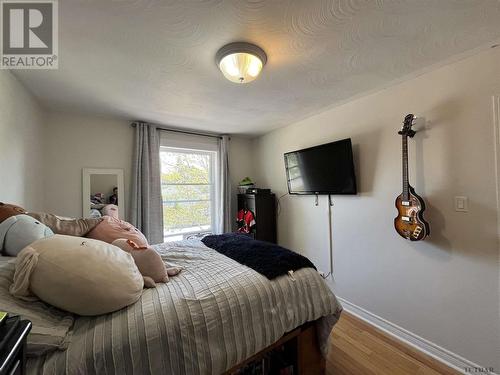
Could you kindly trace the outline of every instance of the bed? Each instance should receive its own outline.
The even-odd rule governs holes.
[[[26,369],[31,374],[221,374],[271,346],[307,323],[314,326],[321,350],[326,354],[328,337],[341,312],[342,308],[318,272],[311,268],[303,268],[290,275],[281,276],[271,281],[253,270],[207,247],[199,240],[194,239],[179,242],[156,245],[156,249],[164,259],[182,266],[184,270],[166,284],[160,284],[157,288],[145,289],[141,299],[133,305],[113,313],[94,317],[77,317],[50,307],[40,302],[33,304],[16,300],[8,293],[9,279],[13,274],[13,261],[0,261],[0,307],[16,312],[33,321],[33,333],[30,337],[33,348],[52,335],[59,336],[51,345],[33,350]]]

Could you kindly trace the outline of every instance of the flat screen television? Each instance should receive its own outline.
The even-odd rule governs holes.
[[[354,168],[351,139],[350,138],[296,151],[290,152],[284,154],[285,165],[288,185],[288,190],[290,194],[332,195],[339,194],[357,194],[357,188]]]

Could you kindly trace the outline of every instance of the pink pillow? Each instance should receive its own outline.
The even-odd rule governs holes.
[[[119,207],[113,204],[109,204],[105,206],[101,209],[101,212],[104,217],[105,215],[110,216],[114,218],[119,218],[118,208]]]
[[[114,240],[122,238],[128,239],[135,242],[138,246],[148,246],[148,242],[144,235],[136,228],[131,224],[125,221],[109,216],[103,216],[101,222],[85,236],[86,237],[103,241],[111,244]]]

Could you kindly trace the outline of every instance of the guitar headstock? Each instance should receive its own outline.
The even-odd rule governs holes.
[[[398,134],[403,135],[411,137],[410,138],[414,136],[416,132],[412,130],[412,126],[413,126],[415,122],[416,116],[412,114],[409,114],[405,116],[402,127]]]

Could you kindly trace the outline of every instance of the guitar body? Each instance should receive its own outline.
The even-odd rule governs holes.
[[[408,194],[408,200],[403,199],[404,194],[399,195],[396,199],[395,205],[398,211],[398,215],[394,220],[394,225],[396,230],[400,236],[411,241],[417,241],[422,240],[430,234],[430,229],[428,224],[423,217],[423,214],[425,210],[425,204],[422,198],[416,194],[414,188],[409,185]]]
[[[402,127],[398,134],[401,135],[402,143],[402,194],[397,197],[395,204],[398,211],[398,215],[394,220],[394,225],[397,232],[401,237],[411,241],[419,241],[424,239],[429,235],[430,231],[429,224],[424,220],[423,215],[425,208],[424,200],[416,194],[414,188],[409,184],[408,167],[408,138],[413,138],[416,132],[412,130],[412,126],[416,118],[412,113],[405,116]]]

